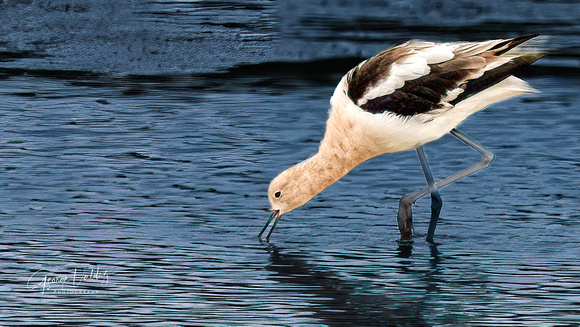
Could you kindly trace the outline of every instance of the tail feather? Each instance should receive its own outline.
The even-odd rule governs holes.
[[[545,53],[525,53],[514,57],[505,63],[487,71],[480,77],[469,81],[464,85],[464,90],[457,98],[450,102],[450,104],[454,105],[500,82],[509,77],[521,68],[530,65],[534,62],[545,56]],[[508,40],[498,44],[489,50],[491,52],[496,56],[506,53],[522,43],[536,36],[537,35],[530,35]]]
[[[529,35],[517,37],[512,39],[501,42],[497,44],[493,47],[488,50],[491,51],[496,50],[494,54],[494,55],[499,56],[509,51],[519,45],[529,40],[538,36],[540,35],[538,34],[531,34],[533,35]]]

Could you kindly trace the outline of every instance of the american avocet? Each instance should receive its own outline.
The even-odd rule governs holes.
[[[341,79],[330,101],[331,107],[324,137],[316,154],[308,159],[284,171],[271,181],[268,190],[268,198],[273,211],[257,238],[267,241],[282,215],[305,204],[313,197],[345,175],[356,166],[369,159],[382,154],[416,149],[427,180],[428,187],[402,197],[399,203],[398,224],[402,239],[411,238],[412,219],[411,204],[427,193],[431,194],[431,218],[426,240],[432,243],[434,232],[442,204],[441,198],[437,189],[458,179],[489,166],[494,157],[493,153],[457,130],[456,126],[472,114],[491,104],[525,93],[535,91],[526,82],[511,75],[518,69],[533,63],[545,55],[518,45],[538,35],[530,35],[510,39],[503,39],[478,42],[435,43],[414,40],[383,51],[352,69]],[[437,139],[449,132],[483,155],[482,162],[437,182],[433,179],[422,145]],[[265,237],[261,237],[272,221],[271,227]]]

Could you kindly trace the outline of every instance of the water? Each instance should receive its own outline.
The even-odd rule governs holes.
[[[29,17],[15,25],[2,25],[5,30],[0,75],[0,209],[1,243],[0,325],[159,326],[197,325],[292,326],[386,325],[401,326],[500,326],[577,325],[580,320],[580,209],[578,192],[580,176],[580,104],[577,52],[580,41],[573,2],[519,2],[503,14],[498,1],[471,7],[470,2],[460,3],[459,17],[467,17],[471,9],[477,19],[434,22],[451,9],[421,7],[429,15],[415,14],[420,2],[392,5],[382,13],[378,2],[370,9],[359,9],[332,2],[305,6],[258,1],[243,7],[240,2],[134,2],[124,9],[111,4],[66,6],[61,2],[4,1],[0,9]],[[554,54],[521,75],[542,92],[502,102],[468,119],[460,129],[493,150],[498,157],[491,167],[442,189],[444,205],[434,248],[424,241],[429,213],[429,201],[420,199],[414,209],[416,236],[412,245],[399,245],[395,218],[398,198],[425,185],[416,155],[412,151],[382,156],[363,164],[303,207],[283,217],[267,246],[255,239],[268,214],[267,183],[280,171],[314,153],[323,134],[329,98],[341,75],[380,45],[417,37],[442,40],[498,37],[507,25],[520,34],[548,31]],[[149,30],[141,45],[168,47],[167,54],[93,54],[85,46],[105,32],[83,29],[78,16],[69,19],[77,29],[66,43],[58,43],[61,33],[41,21],[71,12],[101,22],[104,9],[113,7],[116,19],[109,23],[109,45],[120,47],[122,36]],[[425,147],[435,176],[441,178],[479,160],[476,153],[448,136]],[[177,38],[158,41],[152,35],[160,31],[173,36],[211,32],[213,38],[198,39],[185,46]],[[342,29],[335,23],[349,14],[374,19],[372,24]],[[395,16],[402,22],[398,29],[388,32]],[[50,18],[29,19],[40,12]],[[212,51],[219,42],[225,51]],[[251,55],[249,46],[263,54]],[[203,46],[192,52],[197,41]],[[56,39],[55,43],[34,41]]]

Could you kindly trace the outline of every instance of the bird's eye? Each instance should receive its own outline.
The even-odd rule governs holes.
[[[281,197],[281,192],[280,191],[276,191],[278,192],[274,193],[275,198],[278,199]]]

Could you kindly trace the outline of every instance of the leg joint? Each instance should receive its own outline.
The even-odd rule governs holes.
[[[482,152],[481,153],[482,157],[482,161],[481,162],[484,167],[485,168],[489,166],[494,161],[495,157],[495,155],[491,150],[484,148]]]

